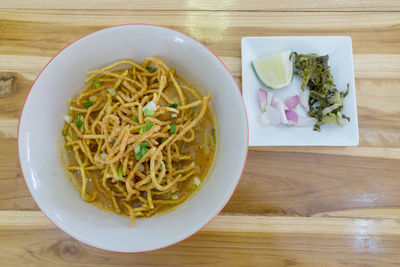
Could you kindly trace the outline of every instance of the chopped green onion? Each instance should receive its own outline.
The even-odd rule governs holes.
[[[168,171],[168,167],[167,163],[163,160],[165,167],[167,173]]]
[[[93,95],[89,97],[89,99],[91,102],[95,102],[97,100],[97,96],[95,95]]]
[[[114,88],[110,88],[106,90],[113,96],[117,95],[116,94],[116,90]]]
[[[152,129],[150,128],[154,125],[151,123],[149,122],[151,121],[145,120],[146,126],[145,131],[148,131],[150,129]]]
[[[157,68],[154,68],[150,66],[149,66],[146,68],[149,72],[154,73],[157,71]]]
[[[141,149],[143,147],[145,147],[149,146],[149,144],[146,140],[144,143],[143,141],[140,145]]]
[[[78,114],[78,117],[76,121],[76,125],[77,127],[81,127],[82,125],[83,124],[81,119],[82,115],[80,114]]]
[[[152,183],[152,179],[150,179],[150,183]]]
[[[70,123],[72,122],[72,117],[68,115],[64,115],[63,117],[64,117],[65,122]]]
[[[149,109],[144,109],[143,111],[144,115],[149,116],[153,116],[154,115],[154,111],[153,111]]]
[[[98,81],[94,80],[93,80],[92,84],[97,88],[99,88],[101,85]]]
[[[135,115],[133,115],[132,118],[133,121],[137,121],[137,116]]]
[[[146,120],[145,121],[146,126],[141,128],[140,127],[139,133],[142,134],[144,132],[148,131],[153,125],[150,121]]]
[[[120,166],[120,168],[119,166],[117,170],[118,174],[118,177],[121,179],[123,179],[122,172],[122,166]]]
[[[86,101],[84,104],[84,106],[88,108],[92,106],[93,104],[94,103],[90,101]]]
[[[148,151],[148,148],[146,146],[150,143],[146,142],[142,142],[139,146],[140,146],[140,148],[139,152],[135,153],[135,158],[138,162]]]
[[[214,143],[216,143],[215,129],[213,129],[212,128],[211,133]]]
[[[171,124],[170,127],[170,131],[168,131],[172,134],[176,132],[176,125],[175,124]]]
[[[116,141],[114,137],[112,140],[112,145],[114,145]]]
[[[140,153],[141,157],[142,157],[147,153],[148,149],[149,148],[143,147],[142,146]]]
[[[69,133],[66,131],[62,131],[62,135],[65,136]]]
[[[195,178],[194,176],[193,183],[197,186],[199,186],[201,182],[201,180],[196,176]]]
[[[168,139],[166,138],[162,138],[161,141],[162,144],[164,142]]]
[[[139,145],[134,148],[135,153],[139,153],[141,148],[141,146]]]
[[[173,200],[176,200],[180,197],[178,195],[174,194],[172,194],[171,197]]]
[[[177,108],[178,106],[178,104],[176,103],[172,104],[168,106],[172,108]]]
[[[157,106],[153,101],[149,101],[143,108],[143,113],[147,116],[153,116],[154,114],[157,110]]]

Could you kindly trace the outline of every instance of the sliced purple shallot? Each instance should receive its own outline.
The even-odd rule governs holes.
[[[268,93],[264,90],[260,88],[258,92],[258,98],[261,109],[264,110],[266,105],[267,105],[267,99]]]
[[[265,113],[267,114],[270,121],[272,125],[279,125],[281,122],[281,117],[279,111],[275,108],[271,106],[266,106],[264,114]]]
[[[297,95],[293,95],[295,96],[290,97],[284,102],[285,104],[288,108],[288,109],[293,110],[298,105],[299,101],[299,96]]]
[[[285,124],[283,125],[302,127],[316,122],[314,118],[301,116],[294,110],[299,104],[308,111],[309,107],[308,106],[309,92],[303,91],[301,95],[295,95],[290,97],[283,101],[281,97],[271,92],[268,92],[260,88],[258,92],[258,99],[262,113],[260,114],[259,121],[262,126],[274,125]]]
[[[296,124],[298,120],[298,116],[296,112],[292,110],[285,110],[285,114],[287,119],[287,125],[290,126],[296,126]]]

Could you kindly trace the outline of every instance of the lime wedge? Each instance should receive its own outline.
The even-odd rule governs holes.
[[[260,81],[264,83],[268,87],[272,89],[277,89],[282,88],[290,84],[292,80],[293,74],[293,62],[291,56],[291,50],[288,50],[269,55],[256,59],[252,61],[252,66],[254,70]]]

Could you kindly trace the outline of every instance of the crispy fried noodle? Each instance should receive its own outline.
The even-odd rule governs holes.
[[[62,131],[69,160],[68,170],[74,174],[74,183],[83,199],[96,205],[130,217],[132,226],[135,226],[135,217],[148,217],[182,203],[191,193],[197,189],[206,176],[212,162],[215,150],[216,139],[213,120],[208,105],[211,98],[210,93],[203,97],[196,89],[177,74],[174,69],[169,69],[163,61],[155,57],[148,57],[142,65],[128,60],[123,60],[101,69],[89,71],[83,91],[68,103],[69,114],[64,116],[65,124]]]

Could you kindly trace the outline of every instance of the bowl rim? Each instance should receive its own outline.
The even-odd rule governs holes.
[[[206,45],[186,34],[177,30],[164,26],[154,24],[140,23],[129,23],[125,24],[119,24],[106,27],[93,31],[69,43],[53,56],[42,69],[33,82],[25,98],[24,103],[20,112],[17,133],[17,145],[19,165],[25,183],[31,196],[35,203],[39,208],[42,214],[44,214],[46,218],[65,234],[71,237],[75,240],[81,243],[100,250],[125,254],[136,254],[155,251],[172,246],[189,238],[199,232],[215,219],[230,200],[238,185],[242,177],[245,166],[247,161],[249,144],[249,124],[247,112],[242,93],[239,86],[231,72],[221,59],[210,49]],[[220,210],[206,223],[196,231],[182,239],[170,244],[150,250],[131,252],[116,251],[102,248],[89,244],[71,235],[65,231],[49,218],[47,215],[38,204],[29,187],[22,169],[19,143],[20,133],[20,127],[22,114],[25,108],[25,105],[33,87],[42,73],[53,60],[62,52],[70,46],[79,41],[91,35],[104,30],[120,27],[124,27],[125,26],[148,26],[173,31],[183,35],[199,44],[206,49],[220,62],[231,77],[235,84],[241,98],[246,120],[247,136],[246,154],[244,160],[242,169],[236,184],[232,192],[226,202],[222,206]]]

